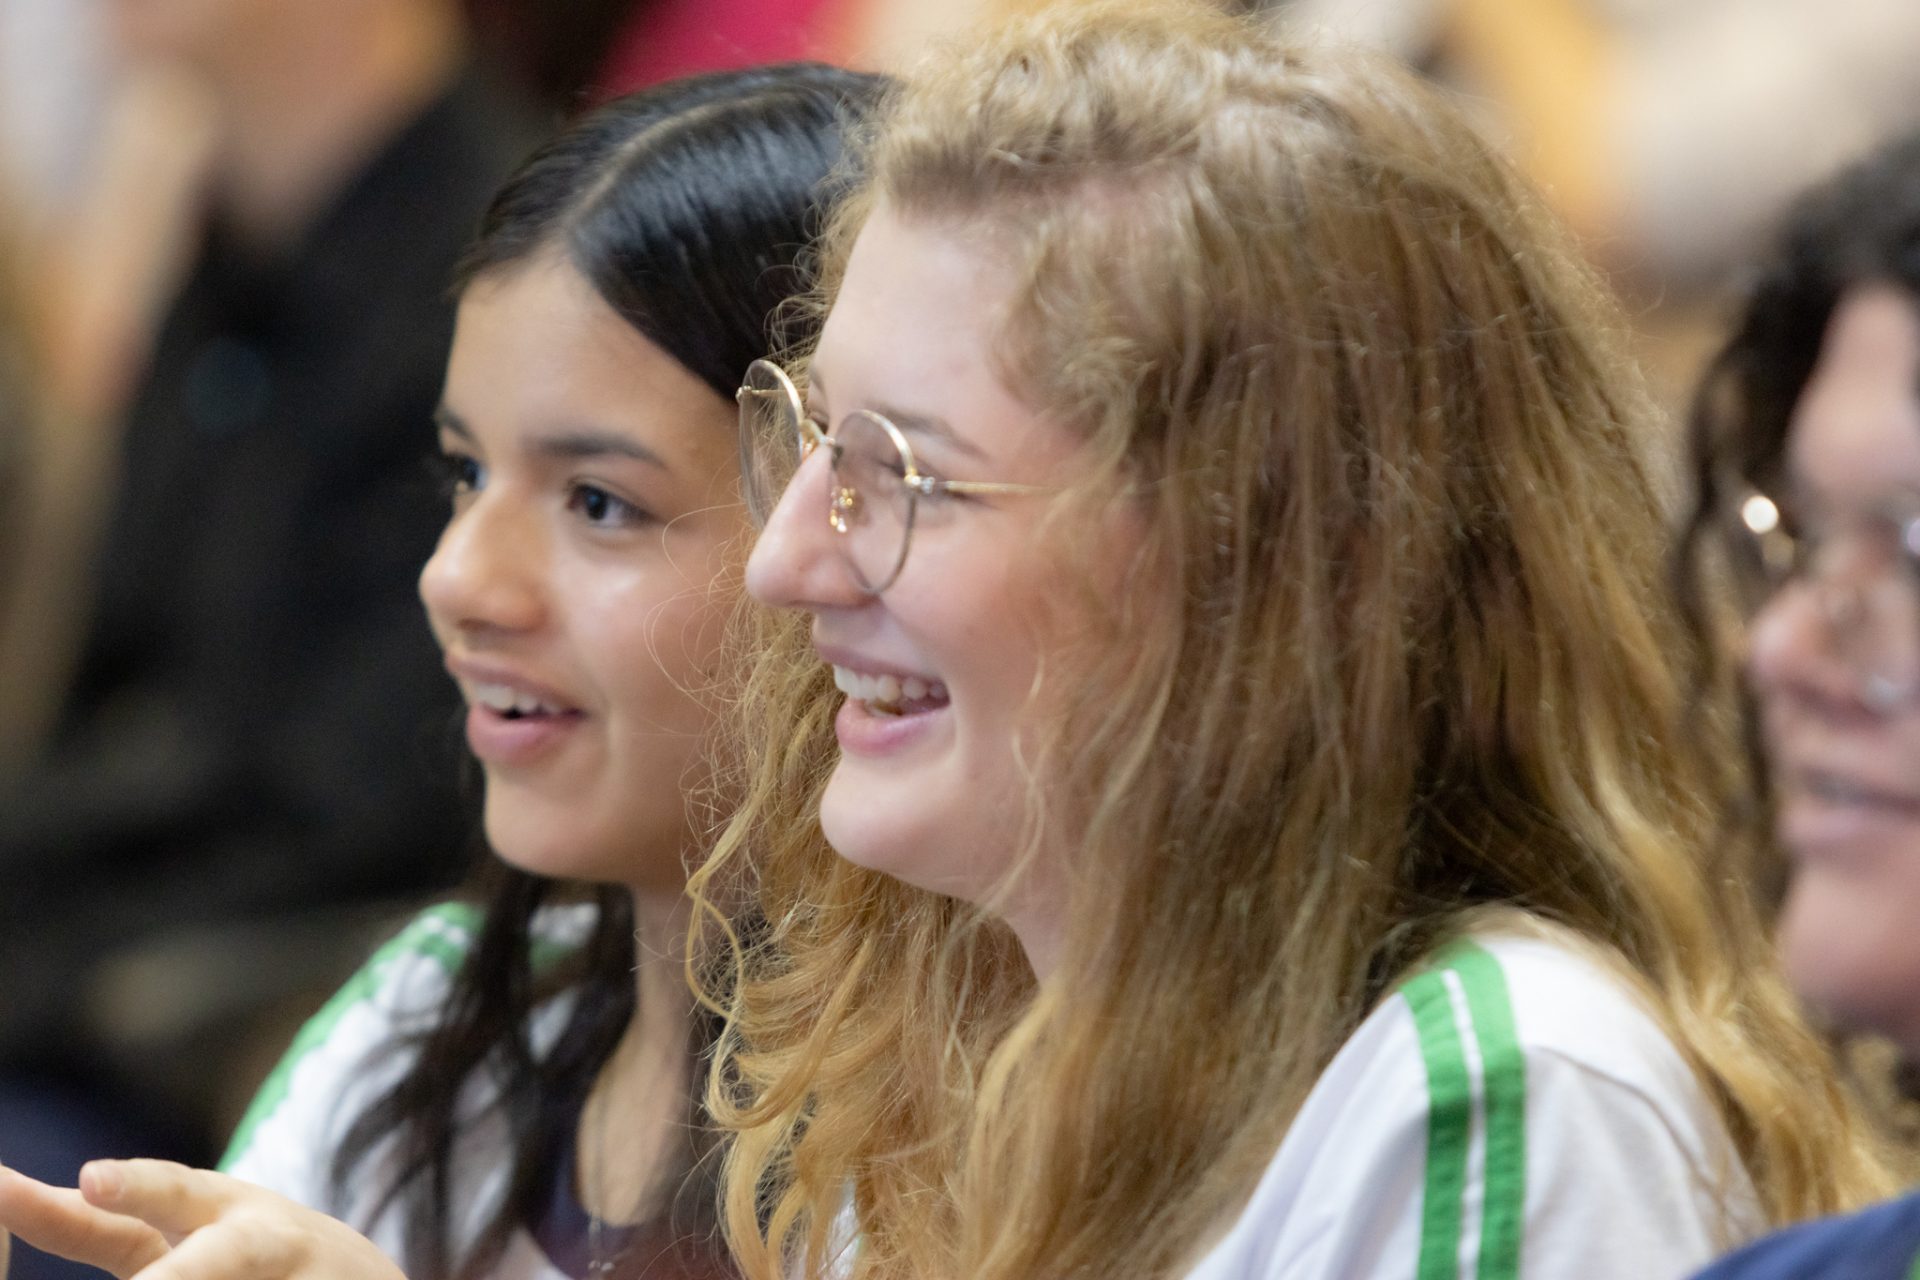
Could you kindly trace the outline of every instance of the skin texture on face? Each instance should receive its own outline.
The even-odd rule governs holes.
[[[1883,707],[1865,694],[1863,677],[1840,650],[1844,621],[1813,585],[1798,577],[1776,594],[1756,619],[1749,641],[1746,669],[1759,704],[1778,803],[1779,834],[1796,865],[1781,925],[1783,956],[1791,979],[1805,996],[1846,1023],[1890,1033],[1910,1050],[1920,1050],[1920,811],[1920,698],[1909,696]],[[1841,298],[1790,426],[1789,466],[1795,503],[1813,521],[1838,526],[1860,513],[1920,510],[1920,317],[1912,298],[1887,286],[1862,287]]]
[[[899,578],[878,597],[863,593],[828,518],[826,458],[818,451],[803,464],[767,523],[748,566],[748,591],[763,603],[810,612],[821,659],[857,676],[911,678],[945,689],[898,716],[883,715],[860,697],[848,696],[835,723],[842,751],[822,801],[825,837],[844,858],[917,886],[995,908],[1014,927],[1036,968],[1045,971],[1060,934],[1061,897],[1046,867],[1037,867],[1006,898],[996,899],[1018,850],[1030,794],[1017,749],[1042,660],[1036,615],[1059,575],[1076,571],[1035,542],[1049,502],[1042,494],[957,497],[922,504],[909,558]],[[882,205],[862,229],[811,366],[808,413],[830,430],[856,409],[938,421],[944,430],[907,429],[919,467],[944,479],[1061,486],[1071,480],[1080,441],[1024,403],[1000,381],[993,358],[1010,287],[987,233],[899,218]]]
[[[725,615],[736,592],[746,516],[738,500],[732,406],[614,314],[570,265],[544,258],[472,284],[461,301],[441,413],[441,442],[455,474],[453,515],[420,581],[433,629],[469,705],[467,736],[486,774],[486,835],[503,859],[538,874],[655,889],[680,885],[690,839],[686,792],[702,784]]]

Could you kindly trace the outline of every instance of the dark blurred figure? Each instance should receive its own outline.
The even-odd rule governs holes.
[[[901,0],[539,0],[462,0],[480,46],[529,95],[569,116],[620,94],[690,74],[806,58],[853,64],[868,61],[854,37],[868,8],[893,7]],[[965,11],[976,0],[938,0],[943,5]]]
[[[6,220],[0,222],[0,644],[4,642],[20,609],[19,592],[27,575],[25,556],[31,498],[29,494],[29,468],[35,447],[36,392],[35,359],[27,330],[27,307],[21,279],[21,248]]]
[[[125,1141],[157,1154],[166,1146],[145,1115],[168,1114],[181,1157],[206,1159],[223,1060],[206,1057],[208,1029],[231,1027],[305,985],[326,987],[361,944],[336,927],[360,908],[447,885],[460,871],[471,823],[458,797],[453,701],[413,589],[445,514],[422,471],[452,322],[447,290],[455,261],[493,189],[539,136],[533,119],[470,65],[459,0],[110,0],[117,35],[131,61],[167,63],[200,82],[213,109],[213,139],[190,266],[129,394],[112,477],[95,497],[103,520],[83,641],[51,732],[0,784],[0,1162],[70,1178],[65,1162]],[[113,1069],[114,1054],[139,1053],[143,1077],[177,1085],[163,1100],[135,1095]]]
[[[622,27],[660,4],[662,0],[541,0],[540,4],[519,0],[463,0],[480,46],[531,96],[565,112],[576,112],[589,105],[589,89]]]

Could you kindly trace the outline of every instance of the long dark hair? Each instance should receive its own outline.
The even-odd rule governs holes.
[[[542,253],[561,252],[623,320],[728,399],[748,362],[779,345],[772,327],[782,302],[799,289],[804,255],[839,176],[844,128],[871,108],[886,84],[883,79],[815,64],[790,64],[690,78],[618,100],[589,115],[530,159],[496,197],[458,274],[458,287],[529,262]],[[486,907],[475,943],[456,973],[443,1015],[410,1049],[416,1054],[404,1077],[355,1120],[335,1154],[335,1189],[362,1175],[367,1157],[391,1143],[392,1161],[376,1214],[398,1207],[405,1218],[407,1271],[418,1280],[482,1274],[498,1260],[516,1226],[533,1223],[546,1206],[581,1103],[635,1012],[635,925],[630,895],[617,887],[562,884],[489,860],[471,889]],[[512,1141],[505,1197],[468,1249],[453,1241],[456,1137],[473,1118],[460,1110],[462,1086],[485,1071]],[[535,968],[534,921],[544,906],[585,898],[596,908],[586,943],[557,965]],[[549,1046],[536,1046],[530,1029],[535,1010],[560,994],[570,1000],[563,1025]]]
[[[1909,291],[1920,305],[1920,137],[1919,133],[1890,144],[1801,198],[1786,218],[1773,251],[1759,268],[1730,339],[1710,362],[1692,407],[1689,435],[1694,504],[1687,527],[1690,550],[1711,527],[1731,479],[1773,492],[1781,479],[1791,416],[1816,362],[1828,323],[1843,294],[1860,285],[1881,281]]]
[[[1758,265],[1729,339],[1708,364],[1692,404],[1687,431],[1690,504],[1672,564],[1674,583],[1692,636],[1697,688],[1703,693],[1727,680],[1713,619],[1714,590],[1706,567],[1714,551],[1713,539],[1747,489],[1782,492],[1792,415],[1817,361],[1828,324],[1843,295],[1855,287],[1880,281],[1906,290],[1920,307],[1920,133],[1890,143],[1800,198],[1784,218],[1772,248]],[[1729,832],[1766,840],[1769,800],[1756,719],[1749,705],[1742,723],[1748,768],[1730,787]],[[1764,870],[1763,896],[1778,900],[1785,883],[1785,863],[1776,857]]]

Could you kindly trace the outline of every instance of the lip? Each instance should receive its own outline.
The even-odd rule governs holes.
[[[446,668],[466,694],[473,685],[502,685],[526,692],[541,703],[561,709],[568,714],[579,714],[579,709],[574,699],[551,684],[530,676],[511,666],[477,661],[469,658],[449,656],[445,663]]]
[[[1778,779],[1778,834],[1797,859],[1821,861],[1848,861],[1880,854],[1890,836],[1920,826],[1920,797],[1844,770],[1800,766],[1782,770]]]
[[[938,682],[937,678],[926,673],[877,660],[850,648],[816,643],[816,650],[823,661],[829,665],[843,667],[864,675],[879,676],[890,676],[903,680],[914,677],[932,684]]]
[[[837,740],[844,754],[879,759],[909,750],[947,723],[952,704],[898,716],[875,715],[864,703],[847,696],[838,711],[834,723]],[[816,650],[825,663],[872,676],[891,676],[901,680],[915,678],[936,684],[936,679],[922,672],[877,660],[853,648],[816,642]]]
[[[486,764],[503,767],[525,766],[555,748],[579,727],[583,719],[582,713],[575,711],[510,719],[503,714],[476,703],[469,708],[466,723],[466,737],[473,754]]]
[[[486,764],[501,767],[526,766],[562,745],[579,727],[587,716],[568,697],[546,682],[531,678],[511,667],[450,657],[445,665],[469,699],[465,728],[468,744],[474,755]],[[554,712],[512,718],[470,698],[471,686],[488,684],[506,686],[525,692],[543,704],[561,709]]]
[[[934,732],[950,713],[949,706],[897,716],[883,716],[872,713],[865,704],[852,698],[845,698],[836,716],[834,723],[836,736],[844,753],[869,758],[889,756],[908,750]]]

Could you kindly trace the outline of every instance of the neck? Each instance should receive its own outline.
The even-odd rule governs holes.
[[[1012,931],[1037,979],[1044,983],[1058,967],[1065,941],[1061,923],[1050,918],[1027,918],[1008,915],[1002,917]]]
[[[262,256],[271,256],[294,243],[365,164],[444,87],[460,57],[463,39],[452,5],[382,5],[362,22],[300,24],[276,50],[255,50],[212,76],[224,115],[223,145],[215,179],[215,197],[223,216],[244,244]]]
[[[676,1054],[683,1054],[694,1001],[685,976],[685,951],[692,904],[683,890],[664,893],[635,889],[633,897],[637,937],[635,977],[637,1002],[636,1015],[628,1027],[626,1039],[671,1040]]]
[[[691,910],[686,894],[677,890],[669,893],[635,890],[637,1011],[594,1084],[580,1122],[579,1141],[582,1201],[593,1215],[609,1222],[638,1221],[652,1215],[665,1178],[679,1163],[687,1096],[700,1082],[691,1079],[690,1038],[694,1000],[684,976],[684,951]]]
[[[1022,872],[1019,881],[987,906],[1013,933],[1038,981],[1045,982],[1059,966],[1066,947],[1070,882],[1060,859],[1039,857]]]

